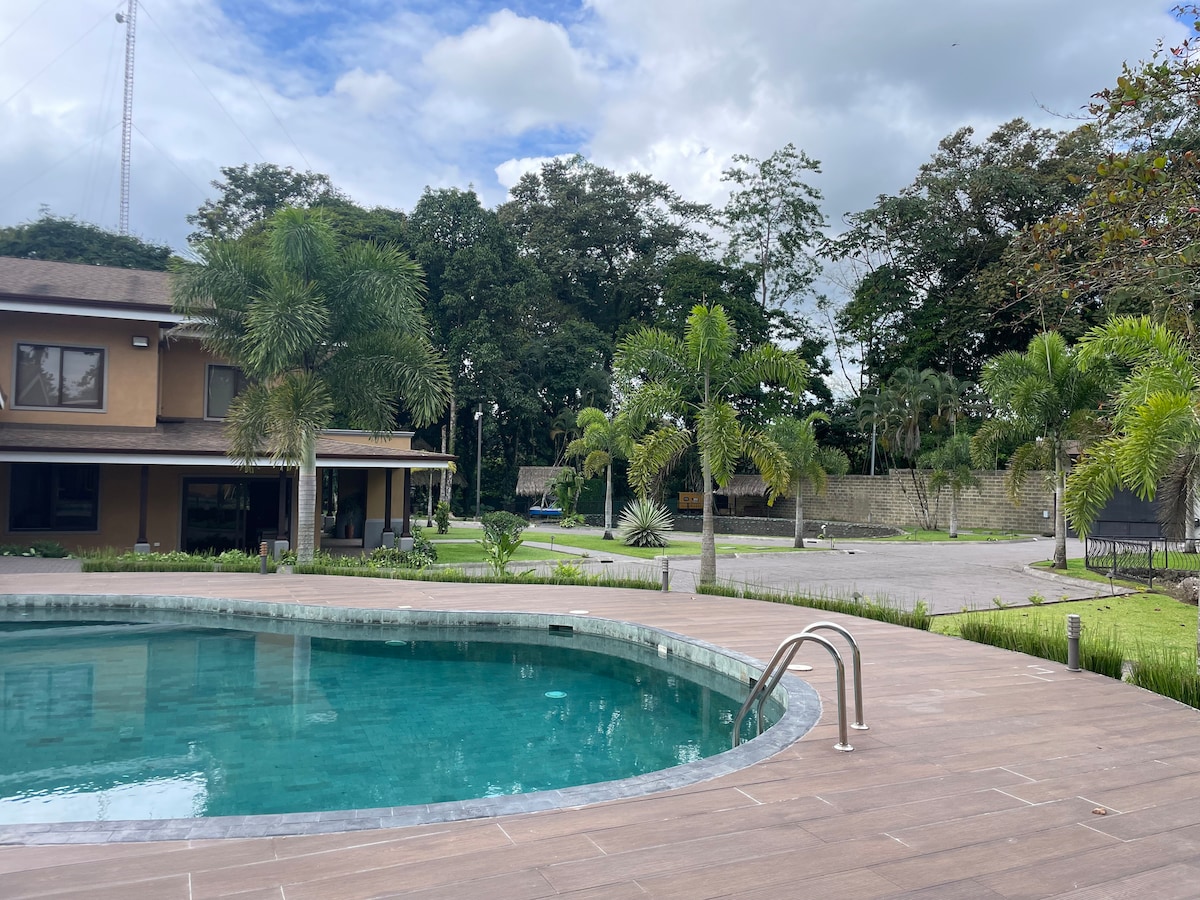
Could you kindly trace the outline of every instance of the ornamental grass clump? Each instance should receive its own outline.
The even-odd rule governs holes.
[[[625,544],[630,546],[664,548],[669,544],[668,535],[673,529],[672,517],[666,508],[642,497],[630,503],[621,514],[619,520],[618,535]]]
[[[1194,653],[1180,653],[1167,648],[1139,644],[1128,680],[1135,685],[1200,709],[1200,676],[1197,672],[1197,661]]]

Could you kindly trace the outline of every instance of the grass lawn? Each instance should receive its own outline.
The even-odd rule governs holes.
[[[914,530],[900,535],[881,538],[871,538],[871,540],[898,542],[943,542],[951,540],[947,531]],[[988,541],[1011,540],[1027,536],[1011,532],[986,531],[960,531],[955,541]]]
[[[1044,560],[1030,564],[1037,568],[1069,575],[1075,578],[1105,584],[1111,583],[1113,586],[1129,588],[1140,590],[1146,586],[1140,582],[1118,579],[1110,579],[1106,576],[1086,568],[1084,558],[1068,558],[1066,570],[1057,570],[1052,568],[1052,560]]]
[[[523,540],[547,544],[553,542],[554,547],[572,548],[593,556],[609,553],[647,559],[663,556],[700,555],[700,540],[672,539],[667,548],[642,548],[626,546],[619,540],[604,540],[602,536],[553,527],[539,527],[525,530],[522,534]],[[447,534],[439,535],[432,529],[425,529],[422,534],[439,545],[439,562],[441,562],[443,548],[448,546],[473,547],[481,553],[478,561],[482,561],[481,549],[477,544],[459,545],[440,543],[449,540],[465,540],[476,541],[482,538],[482,529],[462,526],[452,526]],[[718,539],[716,547],[718,554],[741,552],[764,552],[793,551],[792,547],[746,543],[723,543]],[[559,554],[548,554],[540,558],[553,558]],[[469,559],[456,560],[456,562],[474,561]]]
[[[476,543],[439,543],[437,547],[437,564],[459,565],[469,563],[483,563],[485,559],[482,547]],[[560,552],[528,547],[523,545],[516,552],[511,561],[515,563],[545,560],[578,558],[579,554]]]
[[[932,628],[934,632],[958,636],[960,622],[968,616],[992,617],[996,621],[1017,626],[1032,622],[1065,632],[1067,614],[1080,615],[1084,641],[1089,630],[1112,632],[1123,648],[1127,658],[1137,658],[1139,645],[1160,647],[1194,656],[1196,650],[1198,617],[1197,608],[1160,594],[1141,593],[1127,596],[973,612],[934,617]]]

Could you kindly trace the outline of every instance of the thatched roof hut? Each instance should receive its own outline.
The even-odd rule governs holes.
[[[716,488],[714,493],[724,495],[732,498],[752,496],[766,496],[768,489],[760,474],[737,474],[732,476],[726,486]]]
[[[558,466],[521,466],[519,470],[515,492],[517,496],[536,497],[543,501],[552,493],[554,482],[558,475],[566,467]]]

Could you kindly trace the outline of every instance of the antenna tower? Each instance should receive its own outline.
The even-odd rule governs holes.
[[[117,21],[125,24],[127,29],[126,42],[122,131],[120,205],[118,230],[121,235],[129,234],[129,201],[133,99],[135,35],[137,0],[128,0],[127,11],[116,15]]]

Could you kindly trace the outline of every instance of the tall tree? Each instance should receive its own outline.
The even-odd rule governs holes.
[[[809,483],[817,493],[824,493],[829,475],[845,475],[849,468],[849,459],[842,450],[820,446],[814,426],[817,421],[829,422],[829,415],[815,411],[803,419],[789,418],[774,421],[766,433],[780,447],[788,463],[789,475],[789,489],[785,492],[795,498],[794,548],[802,548],[805,525],[803,507],[803,487]]]
[[[396,248],[361,242],[343,245],[318,210],[286,209],[275,214],[268,225],[265,249],[250,241],[213,241],[199,246],[200,264],[181,266],[174,285],[176,309],[202,323],[204,346],[242,369],[251,384],[232,401],[227,424],[233,456],[246,462],[265,454],[284,465],[300,467],[296,549],[300,560],[312,559],[315,541],[315,448],[317,436],[337,418],[346,425],[379,434],[395,430],[402,409],[417,426],[437,418],[445,404],[449,381],[444,362],[433,351],[421,305],[422,282],[419,267]]]
[[[206,200],[196,212],[187,216],[187,222],[197,228],[189,236],[189,242],[194,243],[215,239],[234,239],[255,226],[263,226],[277,211],[289,207],[312,207],[327,199],[340,197],[327,175],[307,171],[302,173],[270,163],[221,167],[222,178],[211,181],[211,186],[219,192],[219,198]]]
[[[629,418],[621,414],[609,416],[595,407],[589,407],[580,411],[575,422],[575,427],[582,430],[582,435],[567,446],[566,453],[567,458],[584,457],[583,474],[588,479],[604,470],[606,478],[604,509],[604,540],[613,540],[613,462],[617,459],[627,459],[632,452],[634,444],[634,435]]]
[[[562,308],[593,325],[613,343],[625,332],[654,322],[662,296],[663,269],[677,254],[702,247],[707,239],[697,226],[707,218],[708,208],[684,201],[665,184],[639,172],[623,176],[578,157],[547,161],[539,171],[526,173],[511,190],[511,199],[497,210],[500,217],[516,237],[521,249],[548,278],[551,294]]]
[[[866,348],[861,360],[870,367],[877,386],[901,366],[919,370],[927,367],[976,379],[982,360],[1006,350],[1022,348],[1042,326],[1036,307],[1030,307],[1028,296],[1011,286],[1011,265],[1004,256],[1015,235],[1028,226],[1074,205],[1085,189],[1069,179],[1094,167],[1098,145],[1093,135],[1082,130],[1064,133],[1035,128],[1018,118],[1001,126],[981,141],[968,126],[946,136],[912,183],[893,196],[880,196],[872,208],[849,216],[849,229],[828,247],[828,252],[862,272],[859,288],[838,318],[842,339]]]
[[[722,180],[735,185],[720,220],[728,232],[728,260],[744,263],[754,275],[761,308],[779,310],[797,304],[809,290],[819,270],[814,250],[826,224],[819,206],[822,194],[805,180],[811,175],[820,173],[820,164],[790,142],[763,160],[739,153],[733,157],[734,165],[722,172]]]
[[[984,422],[972,441],[972,456],[977,465],[984,465],[994,459],[999,447],[1017,445],[1009,459],[1008,487],[1014,499],[1031,471],[1053,470],[1055,548],[1053,567],[1066,569],[1066,525],[1063,487],[1070,464],[1068,441],[1085,443],[1097,434],[1098,410],[1105,396],[1105,381],[1095,369],[1087,370],[1059,332],[1048,332],[1033,337],[1026,352],[1008,351],[986,362],[980,380],[995,409],[995,415]]]
[[[714,487],[727,484],[738,462],[747,457],[762,475],[773,496],[787,489],[789,467],[781,449],[763,431],[744,425],[730,399],[761,383],[775,384],[797,396],[803,388],[808,369],[796,354],[766,343],[739,354],[735,330],[722,306],[696,305],[680,338],[657,329],[643,328],[621,341],[613,366],[623,389],[623,411],[639,429],[643,423],[654,423],[651,431],[636,445],[631,456],[630,480],[641,495],[645,495],[656,474],[678,461],[694,443],[701,460],[703,499],[700,582],[707,585],[716,580],[716,567],[713,510]]]
[[[1200,343],[1196,322],[1200,292],[1200,123],[1200,59],[1195,37],[1174,48],[1159,46],[1148,61],[1124,66],[1114,85],[1094,95],[1088,132],[1101,142],[1102,151],[1088,170],[1073,177],[1079,195],[1074,205],[1033,225],[1014,262],[1020,266],[1022,286],[1051,317],[1071,315],[1078,310],[1092,311],[1091,322],[1097,324],[1109,315],[1152,312],[1156,319],[1182,331],[1192,343]],[[1177,8],[1195,21],[1200,7],[1188,4]]]
[[[0,229],[0,256],[4,256],[160,271],[166,270],[171,254],[171,247],[150,243],[133,236],[116,234],[95,225],[57,216],[45,212],[34,222]]]

